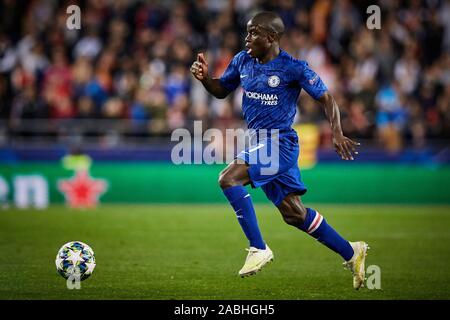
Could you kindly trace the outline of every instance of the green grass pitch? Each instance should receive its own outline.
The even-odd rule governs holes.
[[[0,299],[404,299],[450,299],[450,206],[354,205],[314,205],[343,236],[351,240],[365,240],[371,247],[365,265],[378,265],[381,269],[381,289],[354,291],[350,272],[344,269],[339,256],[305,234],[285,224],[274,207],[261,205],[256,206],[260,226],[264,237],[274,252],[275,260],[255,276],[242,279],[237,274],[245,259],[247,243],[231,209],[225,205],[106,205],[94,210],[83,211],[71,210],[61,206],[53,206],[47,210],[0,210]],[[96,253],[97,266],[92,276],[81,284],[81,290],[68,290],[64,279],[56,273],[54,260],[59,247],[70,240],[80,240],[90,245]]]

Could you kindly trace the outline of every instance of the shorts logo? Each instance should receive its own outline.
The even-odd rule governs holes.
[[[268,80],[268,85],[271,87],[276,87],[278,86],[280,82],[280,78],[278,76],[274,75],[275,76],[270,76]]]

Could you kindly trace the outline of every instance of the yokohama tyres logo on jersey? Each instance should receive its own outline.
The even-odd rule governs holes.
[[[252,99],[260,100],[262,105],[277,105],[278,103],[278,96],[275,94],[258,93],[256,92],[244,91],[245,94],[247,98]]]

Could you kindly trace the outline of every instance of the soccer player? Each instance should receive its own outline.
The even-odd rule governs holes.
[[[344,265],[353,272],[353,286],[357,289],[363,286],[365,274],[365,258],[368,245],[363,241],[349,242],[336,232],[319,212],[311,208],[305,208],[300,198],[307,190],[302,181],[298,165],[299,147],[297,133],[291,128],[296,111],[297,99],[302,89],[323,105],[332,129],[334,148],[343,160],[354,160],[353,155],[358,153],[354,148],[360,144],[344,136],[341,128],[339,108],[336,102],[321,79],[305,62],[294,58],[280,48],[280,38],[284,31],[283,22],[277,14],[270,12],[260,12],[247,22],[246,50],[236,54],[220,78],[211,78],[208,74],[208,64],[203,54],[199,54],[190,69],[195,78],[200,81],[208,92],[217,98],[224,98],[241,84],[244,91],[242,101],[243,115],[250,130],[278,130],[278,145],[279,159],[278,172],[270,175],[262,173],[262,165],[249,160],[250,153],[256,150],[260,151],[273,143],[271,134],[258,140],[257,147],[249,148],[242,152],[220,173],[219,180],[220,187],[236,213],[239,222],[249,242],[248,254],[244,265],[238,274],[242,277],[255,274],[274,258],[273,253],[261,235],[251,198],[244,186],[250,183],[253,188],[260,187],[279,210],[285,222],[307,233],[344,258]]]

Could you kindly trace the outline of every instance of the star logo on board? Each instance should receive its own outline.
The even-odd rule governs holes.
[[[58,182],[58,190],[64,194],[67,204],[72,208],[91,208],[96,207],[99,202],[99,197],[107,191],[108,185],[104,179],[95,179],[91,177],[87,171],[82,170],[75,173],[75,176],[69,179],[60,179]]]

